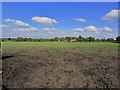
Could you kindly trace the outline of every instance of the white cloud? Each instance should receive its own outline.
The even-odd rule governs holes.
[[[77,36],[81,34],[78,32],[73,32],[72,34],[73,36]]]
[[[82,28],[76,28],[72,30],[76,31],[84,31],[84,29]]]
[[[54,19],[53,19],[46,17],[33,17],[32,20],[41,24],[45,24],[49,25],[53,23],[59,23]]]
[[[84,28],[85,29],[89,31],[95,31],[95,32],[100,30],[94,26],[91,25]]]
[[[101,32],[95,32],[95,34],[99,34]]]
[[[0,25],[1,30],[2,29],[6,29],[12,27],[8,25]]]
[[[86,22],[86,20],[82,18],[76,18],[78,19],[74,19],[74,20],[82,22]]]
[[[44,32],[44,35],[47,37],[53,37],[51,38],[58,37],[64,37],[68,34],[67,33],[61,30],[58,30],[54,31]]]
[[[106,20],[111,21],[112,19],[112,21],[117,18],[118,18],[118,11],[120,10],[111,10],[111,11],[107,13],[103,18],[102,16],[102,20]]]
[[[107,33],[109,37],[110,36],[114,36],[115,35],[111,33]]]
[[[41,30],[48,31],[53,31],[58,29],[55,28],[44,28]]]
[[[112,31],[112,29],[108,27],[105,27],[101,29],[104,29],[102,30],[108,31]]]
[[[34,31],[39,30],[37,28],[33,27],[29,28],[24,28],[14,29],[11,30],[15,31]]]
[[[15,20],[10,19],[6,19],[3,21],[10,22],[14,22]]]
[[[56,37],[64,37],[68,34],[66,32],[59,30],[55,31],[51,31],[45,32],[42,33],[43,37],[53,38]]]
[[[46,32],[50,35],[52,35],[56,32]]]
[[[30,25],[19,20],[7,19],[4,20],[5,22],[9,22],[14,25],[19,26],[30,27]]]

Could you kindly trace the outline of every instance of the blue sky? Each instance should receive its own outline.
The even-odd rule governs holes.
[[[93,2],[93,0],[2,0],[2,2]],[[119,0],[94,0],[94,2],[119,2]]]
[[[111,37],[115,38],[117,36],[118,32],[118,21],[117,23],[118,15],[117,17],[118,11],[118,3],[116,2],[3,2],[2,7],[3,20],[2,27],[3,37],[16,37],[20,36],[23,37],[42,38],[50,38],[58,36],[58,37],[67,36],[76,36],[76,37],[80,35],[85,36],[83,37],[93,36],[96,38],[106,38]]]

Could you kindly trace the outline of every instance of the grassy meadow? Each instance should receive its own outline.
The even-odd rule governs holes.
[[[95,49],[102,50],[108,50],[106,51],[110,50],[114,51],[118,50],[118,43],[113,43],[97,42],[70,42],[72,43],[68,42],[2,42],[2,50],[5,51],[12,51],[27,50],[38,50],[38,51],[42,50],[57,51],[68,51],[75,50],[86,51],[97,50]]]

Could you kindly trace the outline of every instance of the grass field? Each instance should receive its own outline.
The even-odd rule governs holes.
[[[42,50],[57,51],[69,51],[73,50],[88,51],[97,49],[104,50],[108,50],[106,51],[110,50],[114,51],[118,50],[118,43],[112,43],[96,42],[70,42],[72,43],[66,42],[2,42],[2,50],[5,51],[11,51],[26,50]]]

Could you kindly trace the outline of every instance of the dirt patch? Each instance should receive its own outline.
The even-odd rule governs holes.
[[[117,88],[118,86],[118,54],[117,52],[103,51],[99,50],[88,52],[73,51],[69,52],[50,52],[46,50],[47,51],[19,51],[14,53],[12,52],[3,53],[3,58],[4,56],[3,63],[3,85],[8,88],[56,88]]]

